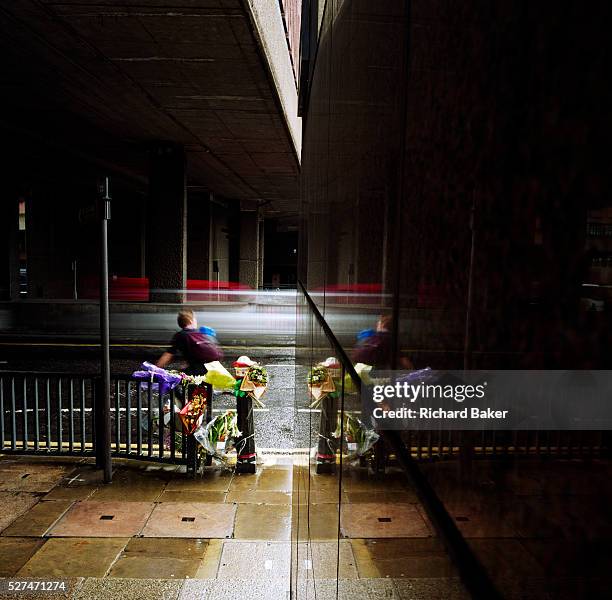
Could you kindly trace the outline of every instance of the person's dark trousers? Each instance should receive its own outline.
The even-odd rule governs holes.
[[[332,434],[337,428],[337,399],[328,395],[321,402],[319,434],[316,458],[316,473],[331,473],[335,472],[337,443]]]
[[[235,442],[237,454],[236,472],[241,473],[256,473],[256,456],[254,432],[253,402],[249,395],[244,396],[236,398],[237,404],[237,426],[242,435]]]

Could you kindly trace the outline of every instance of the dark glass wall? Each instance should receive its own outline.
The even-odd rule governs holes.
[[[610,8],[604,3],[566,2],[562,7],[530,2],[326,1],[307,14],[322,13],[316,52],[311,51],[301,83],[304,126],[300,276],[347,355],[357,362],[358,332],[378,328],[385,347],[371,359],[375,367],[515,369],[609,369],[612,296],[612,208],[607,140],[610,129],[610,46],[606,31]],[[523,588],[536,597],[592,598],[602,596],[611,559],[604,547],[609,526],[609,438],[603,432],[404,432],[405,444],[455,524],[504,597],[519,597]],[[388,474],[396,457],[384,443],[380,455]],[[305,351],[317,354],[315,346],[302,336]],[[310,39],[317,37],[315,17],[310,22]]]

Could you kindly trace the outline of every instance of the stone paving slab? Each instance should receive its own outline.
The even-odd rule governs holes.
[[[289,600],[289,581],[283,582],[276,580],[256,580],[243,578],[241,579],[233,578],[228,580],[220,579],[209,579],[189,580],[184,583],[179,596],[179,600],[235,600],[239,598],[248,598],[252,600]]]
[[[0,531],[4,530],[16,519],[32,508],[39,500],[39,496],[32,493],[16,492],[0,492]]]
[[[291,540],[291,527],[290,506],[284,505],[239,504],[237,510],[234,534],[234,538],[248,540]]]
[[[445,505],[449,514],[454,520],[457,527],[465,538],[482,538],[517,537],[517,532],[508,524],[510,520],[499,514],[499,511],[495,509],[487,510],[481,510],[473,506],[453,503]]]
[[[48,535],[55,537],[61,536],[66,537],[70,536],[103,537],[131,537],[140,533],[155,505],[148,502],[97,502],[88,500],[75,503],[63,518],[49,531]]]
[[[236,511],[236,505],[227,503],[219,504],[173,502],[157,504],[142,532],[143,537],[157,537],[172,538],[176,537],[197,538],[228,538],[232,536]]]
[[[294,493],[294,504],[300,503],[305,505],[310,504],[338,504],[339,496],[338,489],[303,489],[297,493]],[[343,502],[347,501],[345,492],[342,496]]]
[[[363,503],[359,504],[348,504],[341,509],[341,529],[343,536],[351,538],[377,538],[400,537],[430,537],[432,533],[417,507],[412,504],[392,504],[382,505],[375,503]]]
[[[54,579],[61,579],[69,577],[103,577],[128,541],[128,538],[117,538],[107,539],[76,537],[74,538],[59,538],[49,539],[18,572],[18,577],[38,577]]]
[[[246,493],[238,490],[233,490],[230,488],[226,498],[226,502],[232,502],[240,504],[254,504],[277,505],[287,505],[291,504],[291,493],[282,491],[250,490]]]
[[[44,492],[48,492],[59,483],[63,480],[66,475],[74,470],[74,467],[53,467],[34,463],[20,465],[20,468],[16,468],[8,470],[0,470],[0,491]]]
[[[394,503],[418,503],[418,499],[415,492],[407,491],[350,491],[343,494],[343,500],[349,503],[377,503],[381,504]],[[337,493],[336,500],[337,502]]]
[[[46,500],[71,500],[75,501],[88,499],[94,492],[97,488],[97,486],[88,485],[68,486],[59,485],[54,488],[41,499]]]
[[[471,596],[467,592],[458,578],[422,578],[418,579],[395,579],[394,582],[400,600],[470,600]]]
[[[114,482],[101,486],[88,498],[93,501],[119,501],[142,502],[153,502],[157,500],[166,486],[166,482],[161,482],[155,481],[144,483],[138,481],[132,483]]]
[[[291,547],[289,542],[244,542],[231,540],[224,542],[217,578],[224,579],[242,578],[247,571],[251,580],[284,579],[289,577]]]
[[[404,474],[397,471],[390,471],[383,477],[375,477],[366,471],[359,469],[349,469],[343,469],[342,476],[342,488],[348,492],[372,492],[377,491],[382,492],[399,491],[408,492],[412,491]]]
[[[157,499],[157,502],[192,502],[217,503],[222,503],[226,501],[226,492],[222,491],[196,490],[169,490],[164,490]]]
[[[70,472],[65,475],[59,485],[65,487],[96,486],[104,485],[103,480],[103,473],[101,469],[96,469],[94,465],[86,464],[78,465]]]
[[[395,586],[393,581],[386,579],[370,579],[366,580],[352,579],[342,579],[337,582],[335,578],[318,578],[314,580],[302,580],[297,583],[299,598],[304,598],[320,600],[355,600],[403,600]],[[448,600],[444,597],[440,597],[435,600]],[[422,600],[418,596],[410,600]]]
[[[298,549],[299,561],[298,566],[298,578],[306,579],[314,577],[318,579],[335,578],[339,567],[340,578],[353,579],[358,577],[355,557],[350,542],[342,539],[339,544],[335,541],[317,541],[309,543],[300,543]]]
[[[450,577],[455,577],[457,573],[455,567],[445,551],[443,546],[437,538],[392,538],[382,539],[352,539],[351,543],[356,560],[359,574],[363,578],[372,578],[389,577],[393,578]]]
[[[44,543],[44,540],[27,538],[0,538],[0,577],[7,577],[14,576]]]
[[[34,506],[26,513],[17,519],[8,527],[2,532],[2,536],[33,537],[41,537],[60,519],[73,503],[71,500],[51,500],[49,501],[41,501]]]
[[[107,577],[116,578],[159,579],[174,579],[182,581],[187,578],[193,578],[198,570],[200,561],[192,559],[183,559],[172,557],[143,557],[126,555],[119,558],[114,564]]]
[[[134,556],[139,556],[179,558],[202,559],[208,550],[209,544],[209,540],[200,538],[184,538],[165,539],[161,543],[159,539],[151,538],[143,538],[139,537],[130,539],[124,550],[123,554],[128,554]]]
[[[297,520],[298,515],[300,515],[297,537],[301,540],[309,539],[314,540],[337,540],[338,536],[338,504],[326,503],[324,504],[311,504],[310,507],[303,505],[293,509],[294,522],[298,525]]]
[[[523,579],[548,576],[552,575],[551,564],[544,569],[530,551],[528,541],[511,539],[469,539],[468,543],[478,559],[487,570],[496,577],[518,578]],[[555,558],[550,562],[558,565],[562,562],[563,544],[560,548],[558,543],[554,543],[554,547],[549,546],[550,556]],[[570,571],[571,567],[566,564],[564,569],[557,572],[558,577]]]
[[[206,470],[201,477],[189,478],[182,474],[178,475],[169,481],[165,489],[167,491],[181,491],[185,490],[202,491],[217,491],[228,492],[233,475],[230,471]]]
[[[201,562],[195,577],[201,579],[216,578],[220,562],[223,546],[226,540],[216,539],[210,539],[208,542],[205,554]]]
[[[289,467],[282,467],[277,467],[260,469],[257,474],[245,474],[235,475],[231,483],[230,492],[244,492],[245,495],[251,491],[270,491],[291,492],[292,488],[292,469]]]

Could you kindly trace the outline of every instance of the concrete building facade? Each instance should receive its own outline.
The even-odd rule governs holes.
[[[110,268],[116,285],[147,287],[151,301],[180,301],[188,280],[242,283],[253,288],[263,284],[262,220],[293,218],[297,208],[301,128],[297,112],[297,90],[285,12],[279,3],[245,2],[158,3],[154,1],[56,4],[27,1],[2,5],[2,63],[9,75],[2,95],[3,129],[9,153],[5,165],[9,189],[2,199],[5,230],[0,296],[4,299],[76,299],[96,296],[97,256],[94,206],[98,177],[110,176],[114,213],[110,225]],[[19,266],[18,206],[25,200],[26,250]],[[296,13],[290,2],[286,14]]]

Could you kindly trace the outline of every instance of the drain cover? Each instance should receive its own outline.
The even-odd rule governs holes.
[[[182,522],[193,522],[195,521],[195,517],[182,517]]]
[[[379,517],[378,520],[379,522],[383,522],[387,523],[392,521],[392,519],[388,517]]]
[[[102,515],[101,517],[100,515],[100,520],[112,520],[114,519],[114,515]]]

